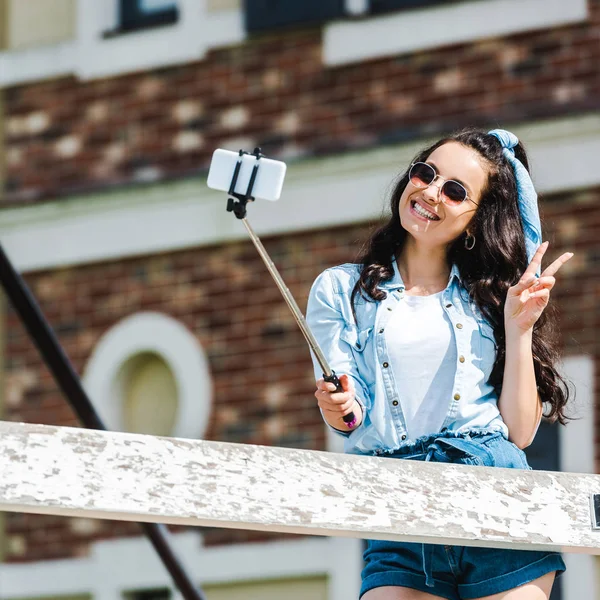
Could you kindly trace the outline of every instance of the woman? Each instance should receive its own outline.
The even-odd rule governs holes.
[[[465,130],[440,141],[420,153],[397,184],[391,198],[391,219],[372,236],[358,263],[328,269],[317,278],[311,290],[306,318],[345,391],[336,393],[334,385],[319,378],[315,395],[326,423],[345,438],[345,452],[398,458],[529,469],[523,450],[535,437],[545,403],[549,420],[566,423],[567,388],[554,366],[558,353],[547,333],[551,324],[545,313],[555,274],[573,253],[565,253],[539,274],[548,243],[542,243],[537,201],[524,149],[514,135],[501,129],[488,132]],[[488,599],[532,600],[549,597],[555,576],[566,568],[558,553],[371,541],[366,551],[361,596],[364,600]],[[355,418],[346,424],[342,417],[352,412]]]

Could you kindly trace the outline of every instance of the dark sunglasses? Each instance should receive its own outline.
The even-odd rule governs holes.
[[[451,206],[457,206],[468,199],[477,205],[468,195],[466,188],[459,182],[452,180],[446,180],[440,176],[432,165],[424,162],[414,162],[409,169],[409,181],[416,187],[425,188],[432,184],[438,178],[442,178],[444,182],[440,189],[442,201]]]

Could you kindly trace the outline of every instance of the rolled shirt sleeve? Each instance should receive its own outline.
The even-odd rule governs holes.
[[[313,284],[309,295],[306,318],[309,326],[330,366],[338,377],[344,374],[348,375],[354,384],[356,399],[363,411],[363,423],[368,405],[368,398],[367,387],[359,375],[350,344],[343,339],[343,332],[352,324],[348,324],[339,307],[339,297],[335,290],[334,283],[330,270],[326,270],[317,278]],[[313,352],[311,352],[315,376],[315,380],[323,377],[323,372]],[[332,431],[345,437],[349,436],[353,432],[344,432],[332,427],[325,421],[327,425]]]

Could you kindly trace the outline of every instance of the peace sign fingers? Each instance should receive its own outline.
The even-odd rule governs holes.
[[[548,247],[549,242],[545,242],[540,245],[527,268],[524,272],[518,283],[513,286],[509,289],[509,296],[519,296],[523,291],[531,286],[536,279],[536,274],[541,265],[542,259]]]
[[[546,268],[541,275],[541,277],[554,276],[563,265],[569,260],[573,257],[573,253],[568,252],[563,254]]]
[[[544,242],[537,250],[530,263],[518,283],[509,289],[509,296],[519,296],[525,290],[531,287],[537,280],[536,274],[540,267],[542,259],[548,248],[550,242]],[[565,263],[573,257],[573,252],[568,252],[563,254],[549,265],[541,274],[540,278],[552,278]],[[537,286],[541,283],[538,279]]]
[[[537,250],[527,268],[518,283],[509,288],[508,292],[508,296],[520,296],[522,292],[529,289],[533,290],[532,286],[535,284],[536,290],[545,287],[551,290],[554,285],[554,276],[563,265],[574,256],[572,252],[566,252],[560,256],[552,263],[546,267],[538,279],[535,275],[542,263],[542,259],[548,248],[550,242],[544,242]]]

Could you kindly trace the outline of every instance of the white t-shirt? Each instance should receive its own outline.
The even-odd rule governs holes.
[[[385,336],[393,375],[407,427],[409,438],[414,439],[424,435],[439,431],[448,412],[453,389],[457,358],[456,345],[453,340],[454,333],[452,325],[442,306],[442,292],[426,296],[404,296],[395,309],[387,325]]]

